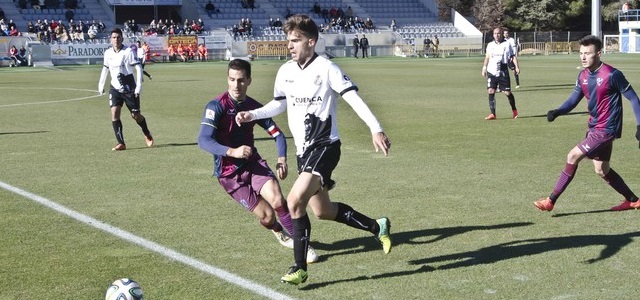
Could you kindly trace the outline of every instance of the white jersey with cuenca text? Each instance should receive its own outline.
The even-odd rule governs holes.
[[[119,51],[115,51],[112,47],[107,49],[104,54],[104,67],[109,69],[111,79],[110,83],[114,88],[120,90],[122,86],[118,79],[120,73],[122,77],[123,76],[133,74],[135,65],[139,64],[135,54],[129,47],[123,46]]]
[[[319,147],[339,140],[337,125],[337,103],[339,95],[351,90],[357,90],[357,86],[342,71],[336,64],[321,56],[315,56],[314,60],[307,64],[305,68],[301,69],[296,61],[289,61],[281,66],[277,74],[274,86],[274,100],[287,100],[288,123],[296,145],[296,154],[301,157],[307,149]]]
[[[504,72],[508,71],[507,64],[511,58],[514,54],[510,45],[508,42],[504,41],[500,43],[493,41],[488,43],[486,49],[486,55],[489,59],[487,66],[487,72],[494,76],[504,76]]]

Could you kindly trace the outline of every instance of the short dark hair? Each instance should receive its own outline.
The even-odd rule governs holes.
[[[244,71],[245,78],[251,78],[251,65],[248,61],[241,59],[234,59],[229,62],[228,66],[228,70],[232,70],[230,69]]]
[[[110,35],[114,33],[116,33],[123,37],[123,33],[121,29],[116,27],[117,28],[113,28],[110,33]]]
[[[579,40],[579,44],[582,46],[589,46],[594,45],[595,47],[596,52],[601,51],[603,46],[602,40],[598,37],[593,35],[589,35],[584,37]]]
[[[319,35],[319,31],[316,23],[307,15],[301,14],[297,14],[288,18],[285,23],[283,27],[284,32],[287,34],[294,31],[299,31],[306,37],[310,39],[318,40]]]

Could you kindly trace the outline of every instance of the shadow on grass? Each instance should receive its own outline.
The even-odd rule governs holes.
[[[24,132],[0,132],[0,135],[9,135],[26,134],[32,134],[43,133],[47,133],[50,131],[26,131]]]
[[[433,243],[447,238],[473,231],[486,230],[492,230],[510,228],[533,225],[535,223],[527,222],[520,222],[518,223],[512,223],[484,226],[465,226],[442,228],[437,228],[404,232],[393,232],[392,226],[391,235],[394,247],[403,244],[416,245]],[[325,260],[333,256],[344,255],[372,251],[381,251],[381,247],[377,240],[372,237],[361,237],[352,239],[344,240],[329,244],[314,241],[310,244],[316,249],[327,251],[331,251],[331,253],[321,255]],[[431,237],[426,239],[423,240],[424,237]]]
[[[311,290],[342,282],[350,282],[411,275],[442,270],[454,269],[494,263],[502,261],[560,250],[596,246],[605,246],[597,257],[581,262],[586,264],[590,264],[610,258],[626,246],[633,242],[633,237],[640,237],[640,231],[622,234],[604,235],[586,235],[559,237],[519,240],[491,246],[472,251],[463,252],[409,261],[410,265],[421,265],[414,269],[380,274],[369,276],[360,276],[353,278],[309,284],[300,289],[305,290]],[[443,232],[442,238],[449,236],[451,232]],[[427,264],[443,264],[436,267]],[[441,239],[441,237],[437,237],[429,242]],[[449,228],[456,232],[456,228]],[[485,229],[490,229],[490,225]]]
[[[580,212],[564,213],[553,214],[552,217],[563,217],[570,216],[587,214],[606,213],[620,213],[617,211],[613,211],[609,209],[604,209],[600,210],[596,210]]]
[[[566,89],[575,87],[575,83],[571,83],[573,84],[560,84],[546,85],[542,85],[524,86],[518,89],[512,88],[512,91],[516,93],[525,92],[536,92],[540,91],[559,90],[568,90]]]
[[[540,115],[534,115],[526,116],[520,115],[519,114],[518,119],[531,118],[546,118],[547,116],[547,114],[544,114]],[[571,112],[566,114],[565,116],[568,115],[586,115],[590,114],[586,111],[582,111],[584,112]],[[561,115],[560,117],[562,117]],[[557,118],[556,119],[557,121]]]

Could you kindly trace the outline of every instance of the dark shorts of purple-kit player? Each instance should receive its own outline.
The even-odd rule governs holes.
[[[125,103],[130,112],[140,111],[140,98],[132,92],[128,93],[120,93],[116,88],[111,87],[109,93],[109,103],[110,107],[118,106],[122,107]]]
[[[260,197],[259,194],[265,183],[272,179],[277,180],[276,176],[267,164],[266,160],[260,160],[254,163],[250,163],[230,176],[218,178],[219,183],[230,196],[249,211],[253,211],[259,202]]]
[[[488,77],[487,88],[497,89],[498,88],[498,86],[501,91],[510,91],[511,89],[510,82],[510,78],[509,74],[505,70],[505,76],[496,76],[489,74],[488,73]]]
[[[332,172],[338,164],[341,154],[341,143],[339,140],[328,145],[319,147],[306,151],[302,157],[297,157],[298,169],[298,173],[306,172],[321,177],[322,186],[330,190],[335,186],[335,181],[331,179]]]
[[[584,140],[577,145],[580,150],[589,158],[594,160],[603,161],[610,161],[611,156],[613,147],[613,142],[616,138],[614,134],[610,134],[603,131],[592,131],[588,131]]]

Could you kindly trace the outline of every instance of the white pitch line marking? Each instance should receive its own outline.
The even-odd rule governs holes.
[[[94,98],[101,97],[97,90],[84,89],[66,88],[22,88],[25,90],[41,89],[54,90],[80,91],[85,92],[93,92],[98,94],[89,96],[70,99],[58,100],[46,101],[36,102],[24,103],[20,103],[0,105],[0,108],[5,107],[23,106],[30,105],[46,104],[59,103],[77,101],[89,99]],[[21,88],[5,87],[0,87],[0,89],[19,89]]]
[[[295,300],[295,299],[254,282],[219,268],[207,264],[194,258],[190,257],[151,241],[88,216],[65,207],[48,199],[10,185],[0,181],[0,188],[27,198],[92,227],[96,228],[127,241],[138,245],[142,247],[189,266],[204,272],[210,274],[230,283],[251,291],[257,294],[271,299],[290,300]]]

